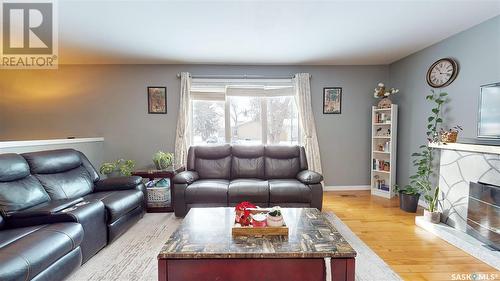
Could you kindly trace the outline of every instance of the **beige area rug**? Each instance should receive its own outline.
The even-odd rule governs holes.
[[[149,213],[116,241],[102,250],[67,279],[73,281],[142,281],[157,281],[157,261],[156,257],[163,245],[182,220],[177,218],[171,213]],[[341,220],[331,213],[327,213],[327,217],[337,229],[358,253],[356,260],[356,281],[384,281],[401,280],[397,274],[349,229]],[[326,276],[328,281],[330,276]]]

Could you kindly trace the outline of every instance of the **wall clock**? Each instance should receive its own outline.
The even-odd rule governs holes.
[[[457,76],[459,71],[459,67],[457,62],[453,59],[449,58],[444,58],[437,61],[431,65],[427,73],[427,82],[431,87],[436,88],[440,88],[445,87],[449,85],[454,81]]]

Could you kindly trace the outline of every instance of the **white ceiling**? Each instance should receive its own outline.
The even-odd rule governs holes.
[[[445,0],[423,1],[220,1],[87,1],[59,0],[59,52],[62,64],[123,64],[127,63],[168,64],[190,63],[199,64],[296,64],[329,65],[383,64],[390,63],[500,14],[500,1],[455,1]]]

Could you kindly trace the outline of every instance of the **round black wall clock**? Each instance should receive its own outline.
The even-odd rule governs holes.
[[[436,88],[440,88],[445,87],[451,84],[456,78],[459,72],[459,68],[458,64],[454,59],[450,58],[444,58],[437,61],[431,65],[428,71],[426,76],[427,82],[431,87]]]

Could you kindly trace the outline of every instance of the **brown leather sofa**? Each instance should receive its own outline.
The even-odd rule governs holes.
[[[309,171],[304,148],[299,146],[265,146],[221,145],[219,146],[191,146],[188,153],[187,169],[174,177],[174,207],[175,215],[181,217],[185,216],[190,208],[197,207],[210,207],[233,206],[242,201],[249,201],[261,207],[265,207],[278,205],[284,207],[311,207],[321,209],[323,192],[322,182],[323,178],[319,173]]]
[[[100,179],[95,169],[81,152],[69,149],[21,154],[0,154],[0,280],[61,280],[122,234],[144,214],[147,200],[145,187],[140,177],[124,177],[105,179]]]

